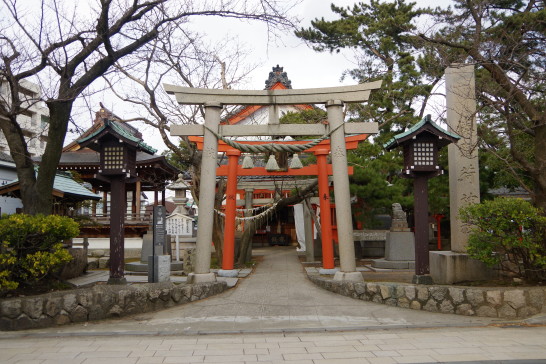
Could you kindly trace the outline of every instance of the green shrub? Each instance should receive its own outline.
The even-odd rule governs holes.
[[[21,214],[15,214],[0,218],[0,293],[15,289],[21,284],[31,285],[46,277],[72,259],[68,251],[63,248],[62,241],[73,238],[79,234],[79,225],[70,218],[54,215],[39,215],[33,216]]]
[[[461,209],[460,214],[462,222],[472,225],[468,243],[468,252],[470,256],[483,262],[490,266],[498,265],[502,270],[511,272],[528,280],[539,281],[546,279],[546,218],[541,211],[525,200],[509,198],[498,198]]]

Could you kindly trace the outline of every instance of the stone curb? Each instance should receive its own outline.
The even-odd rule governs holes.
[[[206,298],[224,292],[227,288],[226,282],[219,281],[210,283],[192,284],[175,284],[171,282],[134,284],[126,286],[122,285],[96,285],[91,288],[84,288],[73,290],[54,292],[46,294],[28,297],[20,297],[0,300],[0,330],[19,330],[43,328],[74,323],[119,317],[159,310]]]
[[[309,279],[318,286],[335,293],[361,300],[384,304],[397,307],[434,312],[473,316],[509,319],[520,319],[546,312],[546,289],[541,287],[521,288],[484,288],[453,286],[440,286],[416,285],[400,283],[350,282],[337,281],[317,275],[308,275]]]

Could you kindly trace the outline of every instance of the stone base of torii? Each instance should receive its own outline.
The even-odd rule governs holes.
[[[201,89],[164,85],[166,92],[175,95],[179,104],[188,105],[203,105],[205,109],[205,125],[177,126],[171,127],[171,135],[175,136],[204,135],[203,154],[201,165],[199,204],[199,220],[197,238],[195,272],[188,277],[188,283],[197,283],[215,281],[217,276],[210,272],[211,246],[213,230],[215,189],[218,146],[218,134],[224,137],[235,136],[252,136],[323,135],[330,132],[331,153],[334,191],[336,203],[336,218],[338,226],[340,269],[334,276],[334,280],[353,281],[363,281],[361,273],[356,271],[353,231],[345,137],[345,133],[375,134],[379,131],[376,123],[356,123],[344,124],[343,103],[357,102],[361,103],[368,100],[371,90],[380,88],[381,81],[368,83],[352,86],[312,89],[254,90],[250,91]],[[329,125],[319,124],[292,124],[282,125],[275,123],[268,125],[220,126],[220,114],[224,105],[294,105],[297,104],[326,104]]]

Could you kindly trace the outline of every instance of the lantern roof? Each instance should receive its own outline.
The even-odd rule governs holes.
[[[182,173],[178,174],[178,179],[174,182],[167,186],[166,187],[167,189],[174,190],[190,189],[190,186],[184,181],[183,177],[184,177]]]
[[[423,119],[404,132],[396,135],[386,143],[384,145],[384,149],[390,150],[395,148],[423,133],[428,133],[434,135],[439,138],[438,148],[440,148],[448,144],[457,142],[461,137],[454,133],[447,131],[433,122],[430,115],[426,115]]]
[[[140,150],[149,154],[154,154],[157,150],[148,145],[141,139],[124,128],[116,121],[108,119],[104,119],[102,127],[101,127],[89,135],[82,138],[76,141],[80,146],[81,148],[86,147],[94,150],[99,146],[95,146],[93,142],[100,139],[106,135],[109,134],[134,147],[138,150]]]

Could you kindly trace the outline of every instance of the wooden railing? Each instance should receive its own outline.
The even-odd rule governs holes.
[[[152,213],[125,213],[125,224],[150,224],[152,219]],[[79,217],[83,220],[89,219],[92,222],[97,223],[103,225],[110,225],[110,214],[108,213],[106,214],[98,213],[94,215],[86,214],[79,214],[74,217]]]

